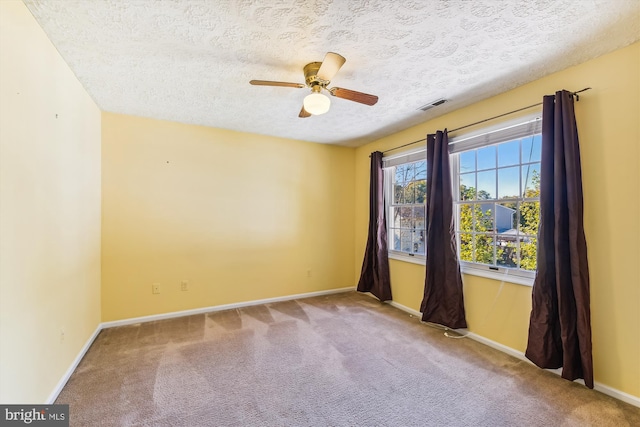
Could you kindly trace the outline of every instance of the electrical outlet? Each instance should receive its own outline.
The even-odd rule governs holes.
[[[188,286],[189,282],[187,280],[183,280],[182,282],[181,280],[181,291],[188,291]]]
[[[155,294],[160,294],[160,284],[158,283],[154,283],[152,286],[152,293]]]
[[[307,276],[308,278],[312,277],[312,270],[310,269],[308,270],[307,271]]]
[[[65,339],[65,331],[62,327],[60,330],[60,343],[63,343]]]

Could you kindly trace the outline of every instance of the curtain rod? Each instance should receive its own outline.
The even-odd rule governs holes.
[[[482,120],[453,129],[447,132],[453,132],[477,125],[482,123],[506,116],[512,114],[535,107],[544,104],[540,102],[505,113]],[[411,145],[426,141],[426,137],[422,139],[418,140],[405,144],[392,148],[382,151],[384,153],[402,148]],[[576,101],[579,101],[579,93],[592,89],[590,86],[585,88],[571,93],[571,95],[576,96]]]

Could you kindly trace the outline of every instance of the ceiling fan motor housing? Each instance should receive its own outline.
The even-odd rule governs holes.
[[[305,81],[306,85],[312,88],[317,85],[324,88],[331,82],[329,81],[320,79],[317,75],[319,69],[323,62],[313,62],[308,64],[304,68]]]

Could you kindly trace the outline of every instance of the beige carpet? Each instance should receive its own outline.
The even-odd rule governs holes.
[[[640,409],[573,383],[469,339],[450,339],[405,313],[365,295],[350,292],[107,329],[102,331],[55,402],[70,404],[71,426],[462,426],[640,426]]]

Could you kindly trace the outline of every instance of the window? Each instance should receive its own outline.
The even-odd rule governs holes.
[[[453,187],[455,232],[462,272],[523,284],[531,284],[536,271],[539,212],[541,144],[541,118],[532,116],[494,129],[485,129],[477,133],[451,138],[449,146]],[[426,152],[424,148],[384,158],[385,184],[389,257],[424,264],[426,247]]]
[[[541,142],[540,128],[542,121],[537,118],[520,124],[473,136],[453,139],[450,143],[454,188],[456,235],[462,270],[474,274],[473,270],[498,271],[508,269],[508,274],[532,278],[536,270],[537,238],[539,215]]]
[[[418,257],[424,260],[426,240],[425,206],[426,202],[426,151],[423,149],[396,156],[385,157],[383,161],[385,173],[385,196],[387,212],[388,247],[390,256],[396,258]]]

